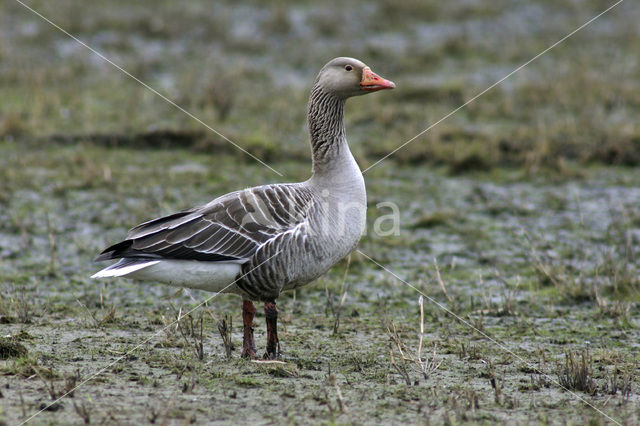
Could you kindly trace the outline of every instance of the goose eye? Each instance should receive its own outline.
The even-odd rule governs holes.
[[[346,65],[345,68],[346,71],[352,71],[353,69],[354,68],[350,65]]]

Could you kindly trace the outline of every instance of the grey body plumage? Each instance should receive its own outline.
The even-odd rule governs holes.
[[[266,185],[233,192],[220,197],[205,205],[144,223],[133,228],[124,240],[104,250],[95,260],[121,259],[116,263],[94,274],[95,278],[122,276],[143,280],[155,280],[172,285],[236,293],[248,300],[270,301],[269,312],[274,312],[276,299],[282,291],[298,287],[316,279],[355,248],[365,229],[366,207],[366,193],[362,174],[350,151],[346,140],[343,118],[344,105],[347,98],[373,91],[394,87],[393,83],[376,76],[360,61],[350,58],[336,58],[323,67],[314,83],[308,106],[308,118],[312,152],[313,174],[309,180],[299,183]]]

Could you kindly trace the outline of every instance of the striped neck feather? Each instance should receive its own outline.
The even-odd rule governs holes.
[[[313,88],[310,98],[308,108],[308,119],[312,151],[313,169],[313,174],[322,173],[331,169],[331,162],[341,155],[341,151],[348,148],[346,141],[344,122],[343,120],[345,99],[340,98],[325,91],[320,85],[316,83]]]

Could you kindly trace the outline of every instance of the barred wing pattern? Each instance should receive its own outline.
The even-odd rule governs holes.
[[[243,263],[249,260],[260,247],[277,237],[295,229],[300,229],[299,225],[306,221],[313,203],[311,193],[299,184],[272,184],[238,191],[222,196],[203,206],[187,210],[138,225],[130,231],[125,240],[105,249],[95,261],[120,258],[171,259],[211,261],[237,261]]]

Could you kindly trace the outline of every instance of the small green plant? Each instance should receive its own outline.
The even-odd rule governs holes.
[[[561,386],[567,390],[584,392],[591,395],[595,394],[597,390],[596,384],[593,378],[593,359],[586,349],[579,354],[576,352],[565,352],[565,359],[563,364],[559,364],[557,368],[558,379]]]
[[[628,371],[621,372],[616,364],[611,374],[607,378],[607,380],[602,389],[602,392],[612,395],[615,395],[619,392],[626,400],[632,395],[634,377],[632,373]]]
[[[21,357],[27,355],[27,351],[26,347],[14,339],[6,337],[0,337],[0,358],[1,360]]]
[[[631,323],[629,315],[631,306],[631,303],[618,300],[614,302],[609,301],[603,298],[599,293],[597,286],[594,286],[594,297],[598,307],[597,316],[601,317],[618,319],[620,323],[627,326],[631,326]]]

